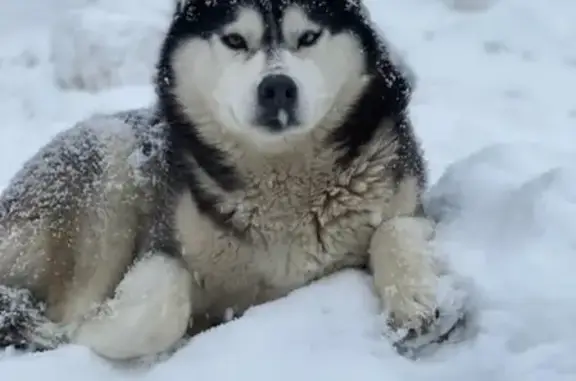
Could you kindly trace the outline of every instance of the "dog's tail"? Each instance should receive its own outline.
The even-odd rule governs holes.
[[[0,349],[10,347],[21,350],[32,351],[40,351],[53,349],[58,345],[63,342],[63,338],[57,334],[58,330],[55,324],[45,317],[44,312],[44,305],[36,300],[30,291],[23,289],[13,288],[0,285]]]

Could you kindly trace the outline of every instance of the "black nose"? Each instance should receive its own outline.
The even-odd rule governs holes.
[[[263,78],[258,87],[258,101],[261,107],[272,112],[277,112],[281,110],[284,110],[289,112],[293,110],[296,104],[298,95],[298,89],[296,83],[289,76],[280,74],[276,74],[272,75],[269,75]]]

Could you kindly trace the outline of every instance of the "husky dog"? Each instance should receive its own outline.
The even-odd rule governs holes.
[[[179,2],[164,42],[157,67],[157,103],[149,108],[93,117],[58,135],[24,165],[0,198],[0,345],[46,350],[67,342],[85,345],[108,359],[128,359],[157,354],[170,349],[191,329],[197,331],[243,313],[250,306],[277,299],[321,277],[345,268],[362,268],[373,274],[374,286],[387,318],[382,331],[396,333],[405,347],[435,341],[442,333],[444,314],[439,310],[436,293],[439,275],[431,261],[429,242],[435,226],[424,214],[420,197],[426,185],[426,165],[407,113],[411,89],[358,0],[193,0]]]

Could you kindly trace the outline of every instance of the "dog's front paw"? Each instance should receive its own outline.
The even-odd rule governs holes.
[[[389,308],[385,315],[385,324],[384,333],[391,341],[398,352],[404,355],[411,356],[417,351],[430,344],[439,343],[446,340],[456,328],[462,325],[464,321],[464,315],[439,306],[434,296],[425,293],[421,293],[391,301]]]
[[[435,323],[439,319],[440,313],[433,296],[422,292],[420,295],[416,294],[410,295],[395,295],[387,300],[385,305],[386,327],[385,333],[395,342],[406,341],[428,334]]]

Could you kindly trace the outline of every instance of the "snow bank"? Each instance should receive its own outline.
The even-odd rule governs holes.
[[[156,1],[120,1],[100,0],[83,6],[79,6],[66,10],[60,18],[53,25],[51,32],[51,57],[53,62],[55,83],[62,89],[74,89],[95,91],[116,86],[146,84],[151,82],[159,48],[172,10],[174,0]]]
[[[576,152],[555,150],[536,144],[510,144],[493,145],[482,149],[451,165],[428,194],[427,205],[429,212],[442,222],[438,238],[447,245],[465,245],[468,251],[472,249],[482,252],[480,257],[477,252],[464,259],[461,253],[455,253],[451,261],[463,266],[459,271],[481,280],[482,287],[492,287],[491,295],[513,304],[536,297],[540,301],[568,300],[575,297],[576,280],[572,273],[576,267],[576,237],[574,231],[576,217]],[[485,265],[479,267],[477,259],[486,260]],[[570,314],[576,316],[576,310]]]
[[[541,144],[510,143],[492,145],[477,151],[450,166],[428,194],[428,208],[437,217],[443,219],[436,239],[460,275],[471,277],[477,290],[477,306],[480,332],[474,345],[479,362],[474,365],[472,373],[485,375],[488,368],[496,372],[485,379],[518,380],[572,380],[576,375],[576,327],[573,323],[576,319],[576,278],[573,273],[576,266],[576,181],[576,152],[572,150],[557,150]],[[479,348],[486,344],[484,355]]]
[[[441,0],[447,7],[453,10],[458,11],[464,12],[483,11],[488,9],[495,4],[497,0]]]

